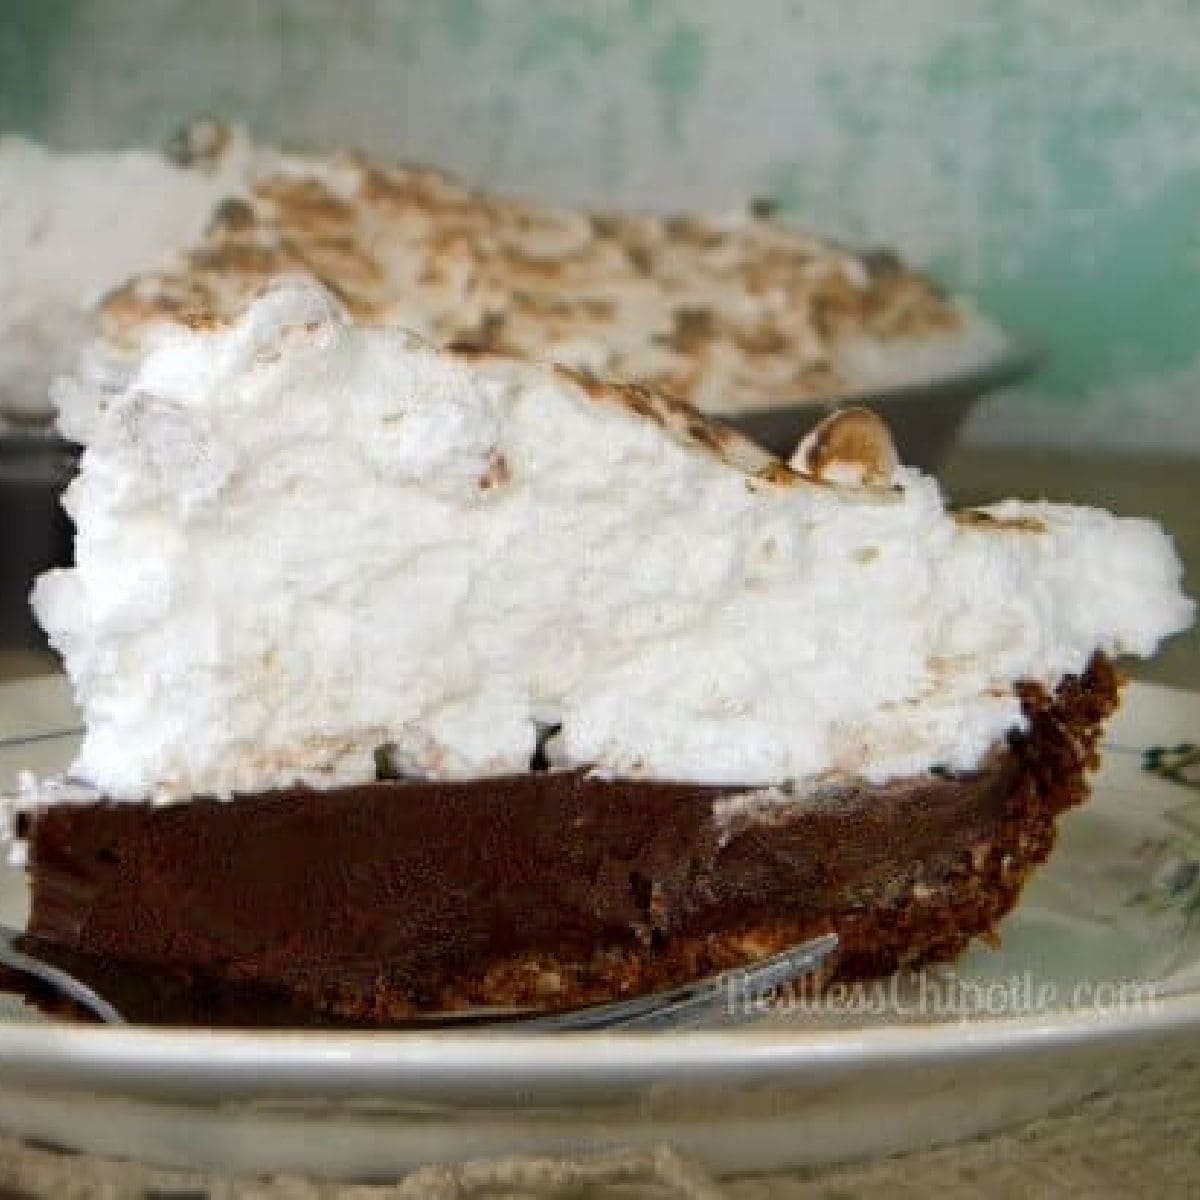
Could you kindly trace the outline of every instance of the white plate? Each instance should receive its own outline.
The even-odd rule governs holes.
[[[1032,1117],[1108,1083],[1151,1056],[1186,1052],[1200,1027],[1200,743],[1200,695],[1134,684],[1110,732],[1109,749],[1090,804],[1063,820],[1059,847],[1004,927],[1002,947],[974,949],[950,969],[840,997],[817,1012],[782,1013],[738,1031],[695,1034],[603,1035],[268,1033],[91,1028],[48,1022],[10,1001],[0,1018],[0,1128],[76,1148],[184,1166],[386,1177],[417,1164],[519,1152],[563,1155],[668,1141],[715,1170],[763,1169],[840,1160],[959,1139]],[[74,717],[59,679],[0,685],[0,786],[17,770],[60,768],[72,750]],[[0,892],[0,920],[24,921],[24,883],[10,871]]]

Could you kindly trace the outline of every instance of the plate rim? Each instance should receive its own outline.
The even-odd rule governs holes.
[[[265,1098],[288,1094],[403,1094],[408,1098],[481,1095],[499,1090],[516,1103],[541,1104],[538,1090],[569,1088],[574,1096],[619,1085],[632,1091],[663,1083],[767,1083],[855,1068],[921,1065],[1084,1048],[1102,1041],[1144,1040],[1200,1027],[1200,990],[1160,998],[1152,1007],[1108,1012],[1060,1011],[1015,1017],[835,1030],[773,1029],[655,1033],[558,1033],[303,1031],[76,1027],[61,1023],[0,1025],[0,1080],[30,1085],[94,1089],[110,1092],[161,1090],[195,1098]]]

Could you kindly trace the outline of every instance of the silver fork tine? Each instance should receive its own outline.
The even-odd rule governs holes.
[[[557,1013],[529,1017],[513,1022],[518,1028],[542,1031],[577,1031],[606,1029],[639,1030],[709,1026],[743,1023],[755,1013],[772,990],[811,974],[831,957],[838,945],[837,935],[831,932],[741,968],[736,968],[663,992]]]
[[[126,1023],[117,1009],[87,985],[64,970],[30,956],[19,949],[17,943],[22,934],[9,927],[0,925],[0,965],[16,972],[42,981],[107,1024],[122,1025]]]

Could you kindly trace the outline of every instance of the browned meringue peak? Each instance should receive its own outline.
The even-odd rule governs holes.
[[[860,406],[836,411],[823,419],[800,441],[791,463],[793,468],[821,481],[853,486],[885,487],[890,485],[900,462],[888,424],[872,410]]]
[[[726,222],[698,218],[571,212],[476,190],[427,167],[385,165],[348,151],[325,159],[291,157],[260,151],[247,192],[218,207],[206,236],[176,269],[130,281],[102,304],[102,329],[117,341],[135,340],[139,326],[159,318],[181,320],[194,311],[233,314],[272,276],[300,271],[320,279],[360,322],[406,324],[434,342],[562,362],[600,376],[642,381],[714,412],[833,393],[853,385],[839,364],[838,343],[862,337],[890,344],[963,329],[963,310],[890,255],[861,255],[748,214]],[[204,127],[180,145],[190,158],[220,153],[220,127]]]
[[[706,416],[689,404],[642,385],[601,380],[567,367],[556,366],[554,371],[576,385],[594,400],[621,408],[660,427],[675,440],[716,459],[758,481],[785,486],[794,486],[815,482],[736,430]]]
[[[1011,532],[1044,534],[1049,532],[1046,523],[1039,518],[1025,513],[1005,514],[977,509],[968,508],[950,511],[951,517],[961,526],[985,532]]]

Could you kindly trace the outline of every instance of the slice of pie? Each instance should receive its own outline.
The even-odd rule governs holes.
[[[0,315],[0,411],[49,416],[47,385],[71,365],[96,323],[111,342],[133,342],[149,317],[242,305],[280,273],[305,272],[336,293],[357,320],[412,328],[434,343],[557,362],[596,375],[647,383],[713,412],[739,412],[926,381],[993,362],[1008,343],[997,327],[886,250],[859,252],[774,220],[760,203],[723,217],[579,211],[472,187],[432,168],[390,163],[348,151],[321,157],[252,144],[243,130],[203,120],[180,132],[167,155],[147,150],[62,154],[16,138],[0,138],[0,253],[7,265],[8,303]]]
[[[435,350],[405,331],[355,324],[339,301],[307,280],[277,280],[262,296],[143,327],[137,367],[102,386],[94,371],[75,384],[93,415],[80,473],[65,499],[77,529],[77,566],[41,578],[34,608],[66,664],[87,728],[69,783],[30,785],[17,803],[32,889],[31,942],[92,980],[140,1020],[384,1026],[428,1012],[501,1005],[552,1009],[636,992],[749,961],[823,930],[839,933],[844,979],[950,957],[995,927],[1053,841],[1056,815],[1084,798],[1099,729],[1118,699],[1111,656],[1147,653],[1193,618],[1171,542],[1154,524],[1046,502],[950,512],[933,480],[898,464],[882,423],[860,409],[829,418],[786,465],[678,400],[500,356]]]
[[[596,376],[645,383],[714,413],[730,413],[929,380],[987,363],[1006,345],[997,327],[887,251],[859,252],[775,220],[756,205],[723,218],[572,210],[472,187],[436,169],[383,162],[349,151],[321,158],[258,148],[248,162],[241,185],[215,211],[205,237],[171,268],[139,276],[110,294],[100,313],[104,335],[115,341],[132,338],[153,315],[236,309],[281,273],[307,273],[337,295],[355,320],[411,328],[433,343],[559,363]],[[197,130],[204,151],[214,136],[210,126]]]

